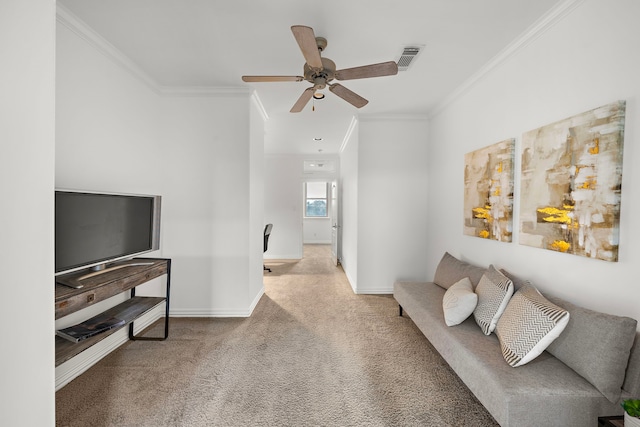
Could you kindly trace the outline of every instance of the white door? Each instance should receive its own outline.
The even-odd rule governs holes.
[[[339,256],[338,252],[339,244],[340,232],[340,228],[338,216],[338,190],[337,181],[331,181],[331,205],[330,209],[331,213],[331,222],[332,226],[331,237],[331,250],[333,263],[337,266],[339,263]]]

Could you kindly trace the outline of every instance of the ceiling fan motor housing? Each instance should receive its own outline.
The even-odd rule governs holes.
[[[305,63],[304,68],[304,79],[314,85],[316,89],[322,89],[331,81],[335,78],[335,71],[336,67],[335,63],[331,60],[323,57],[321,60],[323,65],[321,69],[312,69],[309,65]]]

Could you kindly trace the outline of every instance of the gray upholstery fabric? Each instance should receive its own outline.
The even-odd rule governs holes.
[[[469,277],[475,289],[486,269],[459,260],[447,252],[446,251],[436,269],[434,278],[434,282],[443,288],[447,289],[464,277]]]
[[[636,333],[634,345],[632,348],[624,383],[623,384],[623,389],[630,395],[626,397],[636,396],[633,398],[638,398],[640,395],[640,333]]]
[[[545,352],[525,366],[514,369],[505,362],[502,356],[499,343],[495,335],[484,336],[472,317],[455,327],[447,327],[444,322],[442,300],[445,290],[433,283],[396,282],[394,286],[394,296],[406,313],[467,386],[494,417],[501,426],[536,427],[543,425],[582,426],[596,426],[598,416],[623,414],[618,402],[612,404],[589,382],[556,358]]]
[[[500,269],[499,271],[507,277],[512,280],[514,287],[514,292],[518,290],[524,286],[530,284],[530,282],[531,281],[522,279],[517,276],[514,275],[508,271],[504,269]]]
[[[569,311],[570,315],[569,323],[562,334],[548,347],[547,351],[562,361],[593,384],[598,390],[612,402],[616,402],[620,397],[630,353],[636,334],[637,320],[630,318],[611,315],[583,308],[557,298],[548,298],[555,304]]]

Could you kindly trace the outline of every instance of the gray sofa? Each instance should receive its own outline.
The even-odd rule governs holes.
[[[449,327],[445,325],[442,301],[447,288],[462,278],[469,277],[475,288],[486,269],[459,260],[445,252],[436,272],[433,283],[395,282],[394,295],[400,307],[400,314],[406,313],[440,354],[501,426],[525,427],[530,426],[597,426],[598,416],[622,415],[621,401],[625,398],[640,398],[640,337],[636,331],[638,321],[626,317],[614,316],[582,308],[556,298],[546,298],[570,312],[570,319],[564,331],[542,354],[526,365],[515,368],[508,365],[503,358],[499,341],[495,334],[484,335],[476,323],[472,315],[459,325]],[[516,289],[523,283],[505,272],[513,281]]]

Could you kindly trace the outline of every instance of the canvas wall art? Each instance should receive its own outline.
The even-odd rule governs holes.
[[[504,242],[512,242],[513,173],[515,139],[508,139],[465,155],[464,188],[464,234]]]
[[[522,162],[519,242],[524,245],[609,261],[618,261],[619,229],[625,109],[625,101],[619,101],[525,133],[522,140]]]

